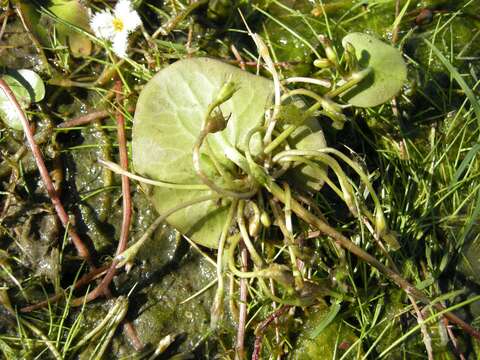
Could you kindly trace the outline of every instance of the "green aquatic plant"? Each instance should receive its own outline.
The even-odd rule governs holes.
[[[240,359],[252,351],[252,359],[280,356],[288,358],[356,358],[421,355],[422,338],[414,333],[421,331],[428,356],[442,354],[458,342],[460,354],[471,340],[441,316],[462,306],[460,272],[452,271],[462,243],[466,256],[472,253],[479,202],[472,204],[478,189],[475,113],[476,63],[463,60],[475,55],[475,33],[463,5],[424,10],[432,2],[408,1],[341,1],[314,4],[310,1],[238,1],[240,9],[266,42],[252,34],[262,58],[255,76],[226,65],[230,63],[254,73],[257,57],[239,27],[238,15],[226,1],[132,2],[145,24],[133,37],[125,59],[116,59],[107,43],[98,41],[77,20],[64,17],[48,4],[85,3],[65,0],[31,4],[43,21],[35,21],[46,33],[46,43],[30,25],[24,6],[6,6],[0,38],[8,43],[2,48],[14,61],[2,59],[6,67],[33,67],[49,85],[46,100],[25,112],[39,146],[58,192],[80,237],[94,251],[90,270],[83,266],[82,278],[108,268],[113,243],[121,228],[120,243],[142,236],[119,258],[130,266],[137,250],[144,244],[130,273],[108,271],[101,281],[93,279],[89,289],[61,290],[72,283],[72,272],[81,262],[67,241],[39,245],[36,235],[53,240],[60,236],[39,226],[44,217],[54,218],[44,196],[22,133],[1,126],[3,211],[0,217],[5,263],[3,294],[10,296],[19,316],[17,331],[13,310],[0,341],[0,350],[6,358],[27,357],[100,357],[105,351],[122,356],[146,344],[146,351],[129,357],[151,358],[148,353],[163,334],[161,349],[174,341],[169,353],[188,351],[174,357],[232,358],[232,347]],[[38,276],[39,265],[24,267],[30,247],[52,249],[52,273],[46,281]],[[151,103],[137,106],[147,119],[142,135],[130,131],[145,120],[130,115],[146,82],[161,68],[157,84],[149,83]],[[118,143],[121,165],[105,162],[111,169],[140,181],[129,190],[122,176],[122,193],[110,170],[97,164],[97,159],[114,160]],[[123,295],[130,291],[128,316],[139,333],[139,341],[122,339],[120,328],[126,309]],[[41,213],[33,215],[31,235],[22,224],[22,213],[9,216],[5,209],[21,209],[40,202]],[[74,34],[96,44],[90,57],[78,58],[71,42]],[[109,302],[85,305],[79,314],[74,307],[107,295],[109,287],[118,299],[108,314]],[[25,56],[17,52],[17,30],[25,28],[32,39]],[[114,136],[113,114],[126,130],[127,144]],[[113,7],[116,1],[90,3],[94,14]],[[342,41],[337,41],[350,31],[367,31],[399,47],[404,53],[367,34],[351,33]],[[168,176],[185,167],[192,179],[180,182]],[[409,82],[389,106],[389,99],[400,91],[407,71],[402,57],[409,61]],[[175,126],[160,128],[164,140],[157,144],[152,132],[159,123]],[[148,110],[157,102],[170,113],[148,116]],[[151,151],[138,152],[138,147],[149,135],[153,139]],[[209,99],[204,104],[191,101],[190,88]],[[420,24],[414,16],[430,11],[432,24]],[[238,105],[250,96],[243,109],[254,109],[251,124]],[[191,136],[184,134],[177,118],[193,129]],[[213,322],[218,328],[207,330],[213,298]],[[385,227],[386,223],[400,235],[401,251],[394,235]],[[475,256],[467,256],[467,270],[474,269]],[[405,290],[396,290],[383,274],[391,278]],[[440,311],[429,304],[439,302],[449,307]],[[22,241],[28,234],[32,245],[25,249]],[[161,214],[157,221],[149,197]],[[167,220],[178,232],[167,226],[153,230]],[[168,156],[183,151],[186,159]],[[254,98],[264,86],[266,97]],[[130,197],[133,216],[128,223]],[[133,154],[135,165],[124,162]],[[158,148],[168,154],[156,158]],[[145,158],[145,172],[137,165]],[[116,204],[123,200],[124,214]],[[127,174],[127,167],[141,174]],[[181,108],[192,105],[190,114]],[[109,267],[119,266],[117,257]],[[162,163],[170,164],[162,173]]]
[[[324,287],[307,278],[305,271],[298,268],[298,261],[304,259],[296,236],[299,230],[293,227],[299,220],[308,227],[315,228],[330,237],[327,247],[337,260],[335,267],[339,273],[345,265],[345,249],[359,256],[391,277],[403,288],[407,283],[393,270],[389,269],[329,225],[325,220],[302,205],[302,193],[319,190],[325,184],[344,201],[351,214],[367,224],[383,251],[396,250],[399,246],[393,233],[389,231],[380,202],[367,175],[359,164],[338,150],[327,146],[318,116],[331,119],[335,128],[341,128],[348,119],[342,109],[351,105],[343,103],[342,96],[356,90],[357,95],[344,98],[357,102],[364,92],[367,99],[362,105],[376,97],[375,92],[383,92],[385,101],[396,94],[403,84],[402,73],[393,84],[386,85],[385,72],[380,64],[383,58],[387,65],[397,64],[401,74],[406,67],[398,51],[367,35],[354,34],[345,39],[346,53],[341,60],[327,39],[322,39],[326,57],[315,64],[329,69],[336,76],[328,80],[335,84],[323,94],[304,88],[289,89],[282,84],[265,45],[259,35],[251,34],[267,69],[272,75],[273,81],[246,72],[217,60],[206,58],[197,58],[182,60],[160,71],[144,88],[137,103],[133,131],[133,160],[135,171],[148,179],[143,188],[161,215],[159,222],[165,220],[196,243],[217,250],[218,289],[214,304],[213,323],[220,317],[223,297],[224,256],[228,257],[228,270],[239,278],[254,278],[258,280],[259,291],[278,303],[302,306],[311,304],[326,294],[342,299],[349,296]],[[265,258],[259,238],[268,238],[271,219],[280,228],[288,255],[280,261]],[[369,211],[369,201],[360,198],[339,162],[347,164],[359,177],[373,204],[373,211]],[[253,271],[240,271],[234,257],[240,241],[244,244],[254,265]],[[124,263],[131,261],[147,237],[143,238],[119,257]],[[370,62],[359,59],[353,45],[361,47],[360,55],[367,53]],[[271,290],[265,281],[273,281],[280,286],[280,293]],[[391,62],[387,51],[401,58]],[[370,85],[364,88],[363,81],[368,81]],[[295,83],[294,78],[286,83]]]
[[[0,76],[8,85],[16,97],[22,109],[27,109],[31,103],[35,103],[41,101],[45,95],[45,86],[40,76],[32,70],[24,69],[19,70],[8,70],[7,72]],[[6,94],[2,91],[0,91],[0,118],[10,127],[17,130],[21,130],[22,128],[19,112],[17,110],[11,103]]]
[[[82,57],[89,56],[92,51],[92,42],[84,32],[90,30],[89,21],[89,10],[80,0],[53,0],[46,3],[18,0],[14,2],[22,15],[25,25],[34,35],[39,44],[47,48],[60,45],[68,47],[71,53],[75,57]]]
[[[214,59],[198,58],[182,60],[164,69],[151,79],[141,93],[137,104],[133,129],[133,169],[147,179],[143,189],[161,215],[150,229],[166,221],[196,243],[217,250],[217,290],[212,304],[211,324],[215,328],[221,319],[224,309],[225,276],[229,273],[241,282],[248,280],[253,292],[284,306],[307,306],[324,301],[325,295],[335,300],[335,309],[344,301],[353,301],[343,283],[347,266],[347,252],[352,253],[378,270],[405,291],[412,300],[434,305],[449,319],[476,336],[468,325],[409,283],[400,273],[389,253],[399,248],[395,234],[389,230],[381,203],[363,167],[344,153],[327,145],[318,119],[331,119],[333,127],[341,129],[348,120],[343,109],[354,105],[370,107],[389,100],[399,92],[406,77],[406,66],[397,50],[368,35],[353,33],[344,38],[345,54],[340,58],[328,39],[320,38],[326,58],[317,59],[314,65],[327,70],[331,87],[325,91],[315,91],[305,88],[290,89],[286,84],[309,83],[326,85],[325,79],[305,78],[281,79],[262,39],[256,34],[251,34],[267,70],[272,75],[272,80],[253,75]],[[350,213],[369,230],[378,248],[389,260],[389,266],[383,263],[329,224],[327,219],[315,210],[304,195],[318,190],[325,185],[343,201]],[[329,272],[335,276],[333,282],[311,275],[308,270],[308,246],[298,238],[311,228],[325,236],[320,256],[331,264]],[[150,234],[152,229],[116,259],[122,264],[131,263]],[[239,317],[237,352],[241,355],[243,351],[243,326]],[[340,163],[346,164],[360,180],[360,186],[346,175]],[[275,251],[275,239],[280,236],[283,244]],[[251,259],[254,268],[249,268],[246,258]],[[390,80],[387,75],[389,71],[395,74]]]
[[[169,223],[198,243],[215,249],[232,198],[254,198],[261,186],[267,185],[264,172],[274,175],[267,180],[272,181],[283,173],[295,174],[302,184],[318,190],[326,180],[333,185],[326,177],[325,167],[331,166],[339,178],[342,196],[355,214],[352,190],[342,171],[330,157],[322,130],[315,116],[321,114],[331,118],[340,128],[346,120],[340,104],[333,101],[332,95],[340,95],[361,86],[363,77],[371,83],[367,90],[360,90],[358,94],[367,91],[366,97],[371,97],[371,87],[388,95],[387,100],[398,92],[404,82],[399,80],[386,91],[378,60],[373,61],[373,68],[360,68],[361,64],[357,65],[347,64],[350,69],[342,84],[323,96],[306,89],[280,90],[280,85],[261,77],[253,75],[214,59],[198,58],[180,61],[158,73],[145,87],[138,101],[133,132],[133,158],[135,170],[146,177],[164,182],[161,186],[154,187],[151,193],[152,200],[160,214],[187,201],[203,196],[217,194],[223,201],[214,201],[193,205],[178,211],[169,218]],[[273,123],[276,137],[267,143],[266,137]],[[314,99],[315,103],[307,109],[301,95]],[[275,94],[275,103],[270,112],[272,92],[283,91],[283,96]],[[372,59],[376,58],[377,45],[368,49]],[[326,46],[331,65],[333,65],[331,46]],[[225,97],[220,93],[230,87],[233,91]],[[320,159],[318,163],[312,163],[307,159],[315,156]],[[287,159],[293,156],[305,157],[302,161]],[[298,151],[303,153],[290,152],[278,154],[279,150]],[[401,72],[405,65],[401,59],[398,63]],[[277,155],[278,163],[272,163],[272,155]],[[376,210],[381,213],[380,205],[376,201]],[[373,85],[368,75],[374,73]],[[354,165],[357,172],[361,172],[360,167]],[[302,170],[288,171],[289,167]],[[306,155],[305,151],[312,151],[311,155]],[[351,38],[351,42],[356,43],[356,38]],[[372,41],[379,41],[366,35]],[[382,43],[397,53],[398,51]],[[383,56],[383,47],[379,52]]]

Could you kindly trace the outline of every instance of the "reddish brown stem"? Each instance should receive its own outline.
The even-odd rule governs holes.
[[[130,184],[127,176],[122,176],[122,189],[123,217],[120,238],[117,246],[116,255],[120,254],[126,249],[127,245],[131,220],[131,203]],[[82,297],[75,299],[71,302],[71,306],[79,306],[84,303],[89,302],[103,295],[108,298],[112,297],[109,286],[116,273],[116,268],[118,261],[114,260],[111,264],[105,276],[95,289],[86,295],[86,297]],[[125,120],[123,114],[118,110],[116,115],[117,125],[117,133],[119,148],[120,164],[123,169],[128,170],[128,156],[125,129]],[[143,346],[132,323],[124,322],[124,331],[131,341],[136,350],[141,350]],[[114,88],[116,95],[117,105],[120,106],[121,96],[121,82],[117,81]]]
[[[277,319],[281,316],[288,310],[289,310],[291,306],[285,305],[276,310],[263,321],[258,325],[255,331],[256,339],[255,337],[254,350],[251,359],[254,360],[259,360],[260,356],[261,346],[263,338],[263,335],[265,331],[272,322]]]
[[[100,283],[90,292],[86,295],[74,299],[70,302],[70,306],[74,307],[81,306],[85,303],[90,302],[102,296],[106,296],[108,299],[112,296],[110,291],[108,287],[112,280],[115,274],[116,270],[116,266],[118,262],[114,260],[110,265],[106,274]]]
[[[50,304],[55,303],[65,297],[65,293],[60,293],[53,296],[44,301],[31,305],[21,308],[19,312],[26,313],[46,307]],[[75,290],[84,286],[88,284],[98,276],[110,267],[107,265],[95,269],[91,271],[87,274],[82,277],[75,283],[73,287]]]
[[[25,114],[12,91],[6,82],[2,79],[0,79],[0,87],[4,92],[9,100],[15,107],[20,117],[23,129],[40,173],[43,183],[58,216],[60,220],[70,236],[75,247],[79,255],[93,267],[93,265],[90,253],[88,249],[79,236],[70,222],[67,214],[60,200],[57,192],[54,187],[49,173],[45,165],[41,151],[34,139],[34,136],[29,124],[28,120]]]
[[[122,175],[121,179],[122,183],[123,213],[121,233],[119,242],[116,254],[118,255],[126,250],[131,220],[131,202],[130,185],[128,176]],[[124,170],[128,171],[128,159],[127,144],[125,130],[125,119],[121,111],[118,111],[116,116],[117,124],[117,132],[119,148],[120,165]],[[115,85],[115,89],[117,92],[117,105],[120,106],[121,92],[121,82],[117,81]]]
[[[56,127],[61,128],[66,128],[84,125],[96,121],[94,120],[99,120],[105,118],[109,116],[109,112],[105,110],[101,111],[98,111],[87,114],[61,123]]]
[[[138,336],[138,334],[135,327],[132,322],[128,321],[125,321],[123,325],[123,330],[125,334],[129,339],[135,350],[140,351],[144,348],[144,344],[143,344]]]
[[[238,62],[239,66],[242,70],[246,70],[245,62],[236,48],[232,43],[231,48],[231,50],[234,55],[237,62]]]
[[[120,238],[117,246],[116,255],[120,254],[126,249],[131,221],[131,205],[130,184],[127,176],[122,176],[123,217]],[[107,273],[98,286],[84,297],[78,298],[73,300],[71,306],[80,306],[85,302],[89,302],[103,295],[109,297],[110,295],[109,286],[116,272],[116,267],[118,263],[115,259],[111,264]],[[119,148],[120,164],[123,169],[128,170],[128,156],[126,143],[125,124],[125,120],[123,115],[119,110],[116,115],[117,123],[117,132]],[[117,80],[114,89],[117,94],[117,101],[120,102],[121,98],[121,82]]]

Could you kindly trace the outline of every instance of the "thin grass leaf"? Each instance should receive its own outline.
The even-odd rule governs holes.
[[[313,339],[319,336],[322,332],[335,318],[338,314],[341,308],[341,304],[337,302],[333,304],[330,307],[329,311],[319,324],[313,329],[309,337]]]
[[[430,322],[437,319],[447,312],[451,312],[455,310],[463,307],[480,300],[480,296],[476,296],[468,299],[462,302],[445,309],[434,314],[430,316],[412,328],[407,332],[400,338],[394,342],[378,356],[379,359],[383,358],[392,350],[407,339],[411,335],[420,330],[422,325]]]
[[[253,6],[255,9],[279,25],[286,30],[295,37],[302,42],[314,53],[317,58],[322,58],[321,56],[312,44],[299,34],[286,25],[285,24],[262,9],[256,6]]]
[[[466,169],[470,166],[472,162],[475,158],[477,154],[480,150],[480,144],[476,144],[473,148],[469,150],[469,151],[465,157],[456,171],[451,183],[450,186],[451,187],[455,186],[458,181]]]
[[[460,86],[469,100],[474,110],[479,125],[480,127],[480,103],[466,82],[455,67],[451,64],[449,60],[439,51],[437,47],[427,39],[423,39],[424,41],[443,64],[447,69]]]

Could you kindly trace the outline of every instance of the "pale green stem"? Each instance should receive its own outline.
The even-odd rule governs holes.
[[[284,162],[292,163],[292,162],[300,164],[302,163],[317,169],[322,170],[321,166],[315,162],[307,158],[299,156],[289,156],[279,160],[279,163]],[[319,178],[325,182],[343,201],[343,193],[341,189],[337,187],[329,177],[325,175],[323,171],[319,171],[318,174]]]
[[[281,219],[280,211],[277,204],[271,199],[270,205],[279,227],[284,236],[287,246],[289,253],[290,259],[292,266],[292,273],[295,279],[295,283],[297,290],[301,289],[303,285],[303,278],[301,273],[297,265],[297,261],[295,251],[295,243],[293,233],[293,228],[290,232],[291,226],[291,210],[290,206],[287,210],[287,204],[285,207],[285,216],[286,220],[290,223],[289,225]],[[286,191],[287,198],[290,197],[290,200],[286,200],[289,205],[291,198],[291,192],[289,195],[289,191]]]
[[[209,188],[208,186],[201,184],[182,184],[170,183],[151,179],[143,177],[127,171],[122,168],[117,164],[110,161],[99,159],[99,163],[113,172],[119,175],[123,175],[143,183],[159,187],[174,189],[197,190],[208,190]]]
[[[245,201],[240,200],[238,205],[237,212],[237,221],[240,231],[243,240],[246,246],[255,265],[256,266],[261,269],[265,266],[262,257],[258,253],[255,248],[251,240],[246,227],[244,215]]]
[[[263,152],[266,154],[269,154],[291,135],[295,130],[298,126],[290,124],[292,125],[288,125],[286,129],[282,131],[279,135],[266,146]]]
[[[231,226],[233,221],[236,210],[238,205],[238,201],[234,198],[229,209],[225,223],[221,233],[218,245],[217,256],[217,262],[216,271],[218,283],[216,292],[212,307],[211,326],[213,328],[215,328],[222,314],[223,306],[224,289],[223,268],[223,254],[225,247],[225,243]]]
[[[330,153],[335,155],[342,159],[346,163],[358,174],[360,178],[367,188],[374,202],[377,216],[383,217],[383,211],[379,200],[368,177],[361,168],[360,166],[353,161],[347,156],[335,149],[331,148],[322,148],[324,149],[312,150],[290,150],[279,153],[272,160],[277,161],[283,157],[292,155],[295,156],[310,156],[317,157],[321,154]]]
[[[285,235],[288,242],[288,246],[289,252],[291,259],[293,272],[293,276],[295,277],[297,289],[303,287],[303,280],[302,275],[298,267],[295,253],[294,248],[294,239],[292,219],[291,203],[292,197],[290,186],[286,183],[284,183],[284,188],[286,196],[286,202],[284,210],[285,214],[285,225],[287,232]],[[282,221],[279,222],[282,223]]]
[[[281,88],[280,79],[270,55],[268,48],[261,38],[258,34],[252,33],[249,29],[249,35],[251,36],[255,43],[260,56],[262,57],[265,62],[267,70],[271,73],[273,79],[274,89],[274,106],[273,111],[270,117],[266,123],[266,130],[265,135],[263,141],[265,145],[269,145],[277,120],[278,114],[280,110],[281,102]]]
[[[323,79],[318,79],[306,77],[292,77],[284,80],[285,84],[298,83],[307,83],[317,85],[324,87],[328,87],[327,88],[331,86],[331,82],[329,80]]]
[[[372,71],[372,69],[371,68],[367,68],[352,74],[349,80],[342,85],[329,92],[325,95],[326,97],[333,98],[341,94],[350,89],[367,77]]]
[[[133,260],[137,254],[139,250],[155,231],[158,227],[161,224],[170,216],[176,212],[193,205],[207,201],[216,200],[220,198],[220,196],[215,194],[202,197],[180,204],[171,209],[166,211],[163,215],[159,216],[149,227],[138,241],[127,249],[122,253],[116,256],[115,260],[118,261],[117,267],[120,267]]]
[[[342,112],[340,105],[339,105],[334,102],[328,97],[323,97],[312,91],[302,88],[293,90],[283,96],[282,101],[292,96],[300,95],[307,96],[314,99],[316,103],[306,110],[306,114],[305,118],[312,116],[320,107],[323,108],[323,113],[330,118],[333,122],[333,126],[337,128],[342,128],[346,120],[345,116]]]
[[[227,254],[227,258],[229,269],[234,275],[240,278],[250,279],[253,278],[271,278],[275,276],[272,272],[272,269],[268,268],[260,269],[253,271],[248,272],[242,271],[236,267],[234,253],[235,255],[235,250],[237,246],[240,241],[241,237],[237,234],[231,237],[230,236],[229,246],[226,252]]]
[[[63,358],[58,350],[55,346],[53,342],[50,340],[48,338],[42,331],[28,321],[21,319],[18,320],[25,326],[31,330],[34,334],[38,336],[43,340],[55,359],[58,360],[62,360]]]
[[[352,214],[356,216],[358,214],[357,209],[355,205],[354,198],[354,193],[352,185],[349,182],[344,172],[336,160],[330,156],[325,154],[317,154],[315,158],[332,168],[339,181],[340,186],[342,190],[342,194],[341,198],[344,200]],[[282,162],[283,161],[291,161],[300,160],[301,162],[305,162],[301,160],[302,155],[298,154],[292,156],[285,153],[295,150],[290,150],[279,153],[278,155],[282,154],[282,156],[274,156],[274,161]]]

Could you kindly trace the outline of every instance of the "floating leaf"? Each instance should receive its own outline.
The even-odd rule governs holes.
[[[41,101],[45,95],[45,86],[40,76],[33,71],[25,69],[20,70],[9,70],[2,78],[9,86],[23,109],[26,109],[31,103]],[[20,117],[16,109],[11,103],[4,92],[0,90],[0,116],[9,127],[20,131],[22,128]]]
[[[272,90],[272,81],[246,73],[237,68],[212,59],[197,58],[180,61],[164,69],[151,79],[140,94],[136,108],[133,132],[133,162],[136,171],[149,178],[177,184],[202,184],[192,167],[192,150],[199,133],[207,108],[229,76],[240,89],[221,107],[223,114],[231,115],[226,129],[221,132],[209,135],[207,142],[215,153],[216,160],[225,165],[229,163],[216,139],[221,138],[241,148],[245,141],[245,136],[249,130],[261,124],[265,110],[269,106]],[[219,204],[215,201],[209,201],[183,209],[169,217],[169,223],[198,243],[213,248],[217,246],[218,236],[225,221],[227,204]],[[213,193],[208,190],[190,190],[155,187],[152,194],[152,201],[160,214],[182,203]]]
[[[400,90],[406,80],[407,72],[406,65],[401,54],[397,49],[378,39],[370,35],[362,33],[351,33],[344,37],[342,41],[344,48],[347,42],[354,46],[359,63],[362,68],[370,67],[372,70],[371,74],[364,79],[356,86],[348,92],[343,94],[343,98],[353,105],[359,107],[372,107],[386,102],[396,95]]]
[[[305,122],[306,125],[300,126],[292,133],[290,143],[295,148],[301,150],[316,150],[324,148],[327,146],[323,132],[317,121],[314,119],[310,119]],[[302,189],[307,189],[311,191],[319,191],[324,183],[323,179],[326,175],[326,166],[319,163],[319,166],[314,168],[306,165],[297,166],[290,170],[286,173],[287,177]]]
[[[265,110],[270,107],[273,88],[272,81],[251,74],[217,60],[205,58],[198,58],[179,61],[159,72],[142,90],[137,104],[133,129],[133,162],[136,171],[146,177],[165,182],[180,184],[202,184],[192,167],[192,150],[200,132],[200,128],[208,106],[214,99],[225,82],[230,78],[239,88],[230,99],[221,105],[221,110],[225,117],[229,116],[227,127],[222,131],[209,135],[202,149],[201,166],[210,178],[219,184],[223,179],[212,164],[215,161],[233,172],[238,171],[225,154],[229,146],[245,152],[246,135],[252,129],[263,124]],[[218,238],[225,221],[228,202],[208,201],[179,211],[168,218],[168,222],[183,233],[188,234],[195,242],[211,248],[217,247]],[[214,193],[209,190],[187,189],[174,189],[162,187],[156,187],[152,189],[151,198],[157,210],[161,213],[178,205]],[[313,128],[296,136],[297,147],[305,146],[318,148],[318,142],[305,144],[308,135],[308,141],[321,136],[322,144],[325,144],[321,130]],[[256,133],[251,142],[251,150],[254,155],[260,152],[260,135]]]
[[[54,29],[57,40],[64,45],[69,47],[73,55],[77,57],[86,56],[90,55],[92,48],[92,44],[89,38],[85,35],[79,32],[75,27],[88,31],[90,30],[88,9],[78,0],[54,0],[50,1],[47,8],[47,12],[35,3],[30,1],[18,0],[17,5],[22,13],[25,24],[39,42],[45,47],[50,48]]]
[[[62,0],[54,0],[48,8],[50,11],[60,19],[66,22],[84,30],[89,30],[89,15],[86,7],[77,0],[68,1]],[[88,37],[78,32],[70,26],[65,24],[56,24],[56,27],[60,40],[69,46],[73,55],[77,57],[90,55],[92,48],[92,44]]]

